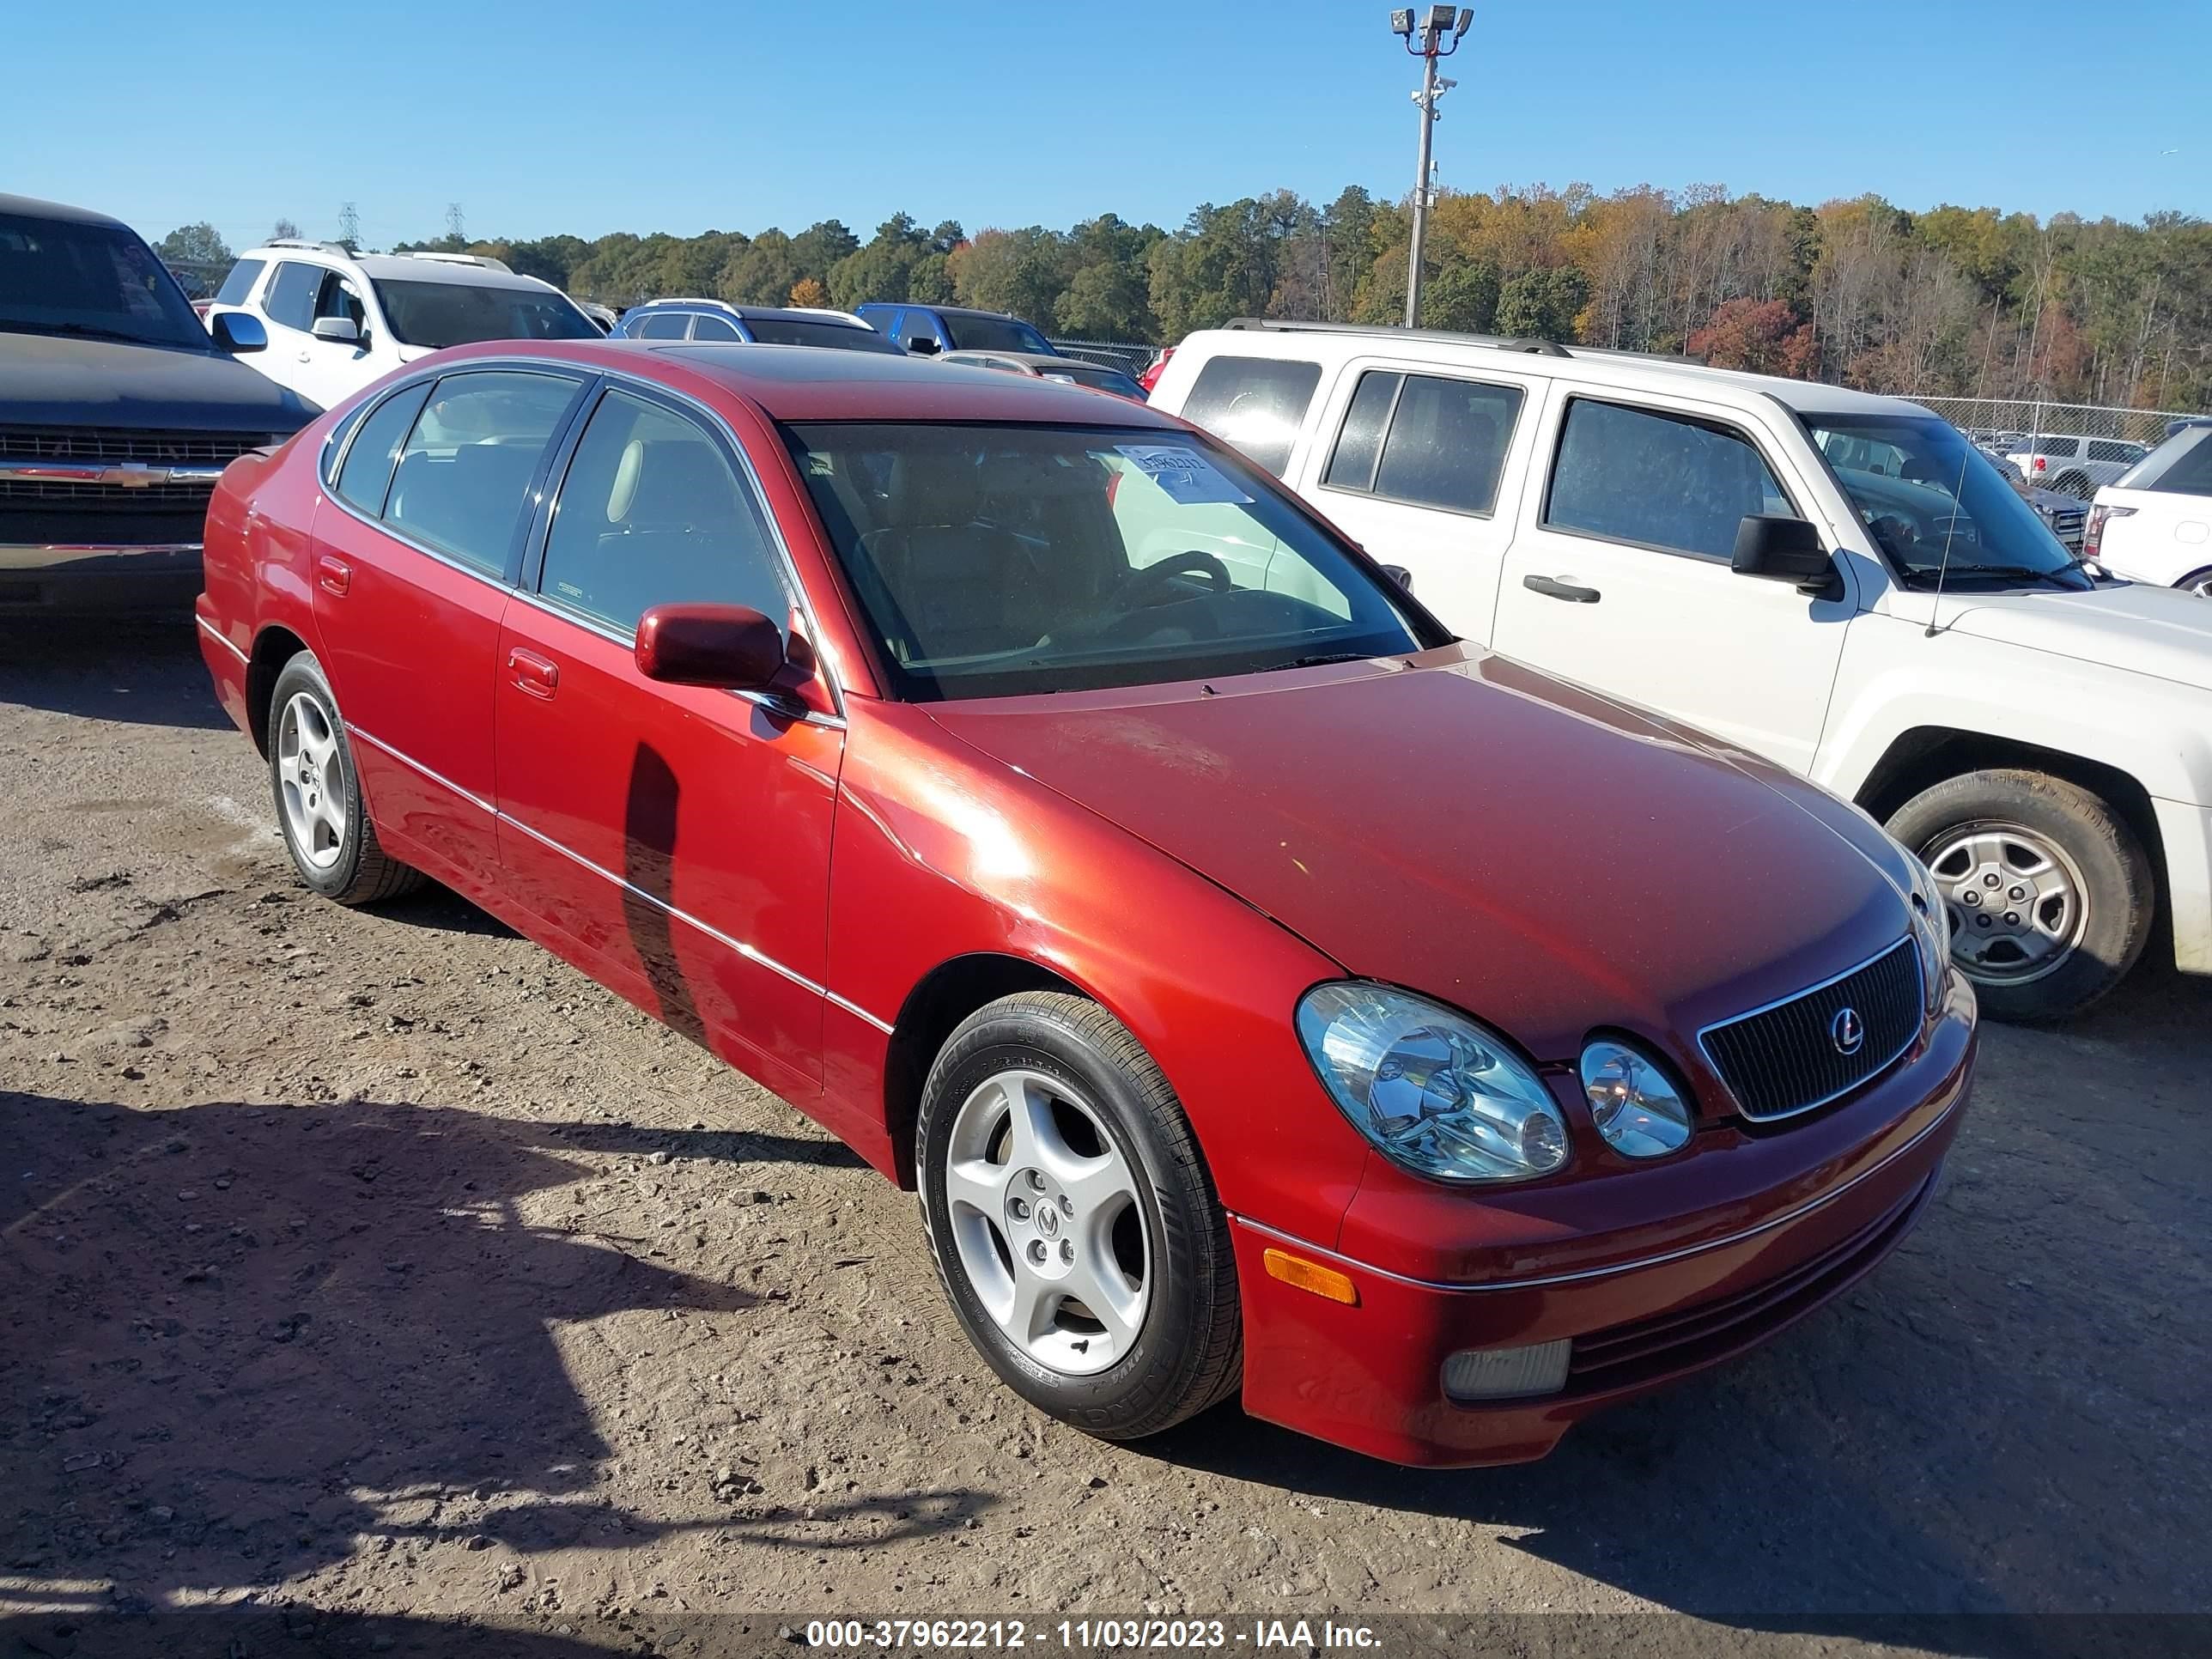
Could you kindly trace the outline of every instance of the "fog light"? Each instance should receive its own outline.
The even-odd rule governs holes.
[[[1565,1384],[1571,1346],[1568,1339],[1530,1346],[1458,1352],[1448,1357],[1443,1370],[1443,1384],[1447,1395],[1460,1401],[1537,1396],[1558,1393]]]

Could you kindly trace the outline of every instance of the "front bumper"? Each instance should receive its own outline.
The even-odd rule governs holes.
[[[1975,1061],[1972,996],[1962,988],[1911,1060],[1834,1112],[1880,1125],[1881,1155],[1822,1188],[1781,1182],[1760,1199],[1680,1218],[1680,1243],[1601,1266],[1586,1266],[1589,1237],[1562,1241],[1558,1266],[1547,1267],[1538,1252],[1521,1251],[1511,1275],[1475,1282],[1437,1282],[1382,1269],[1237,1218],[1232,1229],[1245,1321],[1244,1408],[1253,1415],[1388,1461],[1414,1466],[1474,1466],[1526,1462],[1544,1456],[1577,1419],[1728,1359],[1772,1337],[1867,1274],[1901,1241],[1922,1212],[1962,1115]],[[1462,1350],[1533,1346],[1563,1339],[1573,1344],[1565,1387],[1543,1397],[1467,1404],[1446,1397],[1442,1376],[1447,1357]],[[1357,1286],[1356,1304],[1333,1302],[1270,1276],[1262,1257],[1271,1246],[1338,1269]]]
[[[202,545],[198,541],[109,544],[0,543],[0,618],[15,615],[187,613],[202,581]]]

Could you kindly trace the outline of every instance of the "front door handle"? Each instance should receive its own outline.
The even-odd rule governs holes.
[[[325,592],[337,597],[344,597],[349,591],[352,570],[350,566],[343,560],[329,555],[321,555],[316,560],[317,584]]]
[[[1524,588],[1553,599],[1571,603],[1592,604],[1599,602],[1602,595],[1597,589],[1543,575],[1529,574],[1522,578]]]
[[[559,677],[558,665],[550,659],[523,648],[510,649],[507,660],[507,665],[515,684],[525,692],[542,699],[550,700],[555,696]]]

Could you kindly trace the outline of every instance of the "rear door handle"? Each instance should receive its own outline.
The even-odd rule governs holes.
[[[1600,590],[1546,576],[1529,574],[1522,578],[1524,588],[1553,599],[1571,603],[1592,604],[1599,602],[1601,597]]]
[[[335,596],[343,597],[349,592],[352,570],[350,566],[341,559],[327,555],[318,556],[316,566],[318,585],[325,591]]]
[[[558,665],[551,659],[518,647],[509,651],[507,665],[515,684],[525,692],[542,699],[550,700],[555,695],[559,678]]]

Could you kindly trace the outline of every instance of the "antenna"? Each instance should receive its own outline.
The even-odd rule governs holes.
[[[457,241],[465,241],[463,206],[459,201],[448,204],[446,216],[448,234]]]
[[[1967,447],[1962,439],[1959,476],[1952,492],[1953,512],[1947,516],[1946,534],[1939,569],[1939,576],[1929,618],[1923,637],[1932,637],[1937,633],[1941,604],[1948,573],[1948,559],[1959,519],[1962,510],[1960,499],[1968,462]]]

